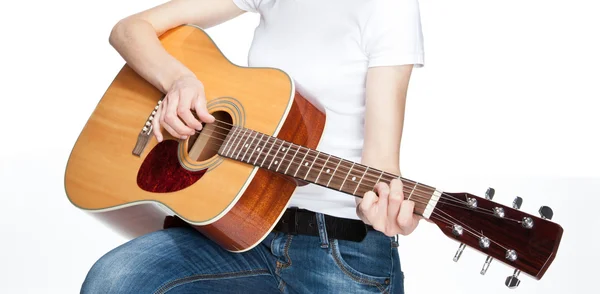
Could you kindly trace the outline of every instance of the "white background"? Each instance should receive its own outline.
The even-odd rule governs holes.
[[[523,210],[535,214],[540,205],[549,205],[555,210],[554,220],[566,229],[557,259],[540,282],[523,275],[521,287],[513,291],[504,287],[504,280],[513,270],[495,260],[484,277],[478,273],[486,257],[467,248],[458,264],[451,261],[458,244],[446,238],[433,225],[423,224],[413,235],[401,239],[400,250],[408,293],[597,293],[595,271],[599,263],[597,210],[600,203],[599,136],[600,20],[596,0],[506,0],[502,1],[456,0],[452,1],[420,0],[426,52],[426,67],[414,72],[410,87],[401,159],[402,172],[407,177],[453,192],[463,191],[481,195],[489,185],[497,189],[495,200],[509,205],[516,194],[524,198]],[[112,27],[120,18],[162,2],[133,0],[77,1],[56,0],[52,1],[3,1],[0,8],[0,22],[2,26],[0,64],[2,92],[0,118],[3,135],[0,139],[0,189],[3,213],[0,218],[0,293],[77,293],[88,269],[101,255],[125,241],[73,207],[64,195],[63,180],[65,163],[79,132],[123,62],[107,41]],[[258,16],[248,14],[208,31],[229,59],[240,65],[246,65],[246,54]]]

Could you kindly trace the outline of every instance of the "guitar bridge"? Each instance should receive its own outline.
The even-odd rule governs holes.
[[[149,142],[153,127],[152,125],[152,121],[159,107],[162,102],[162,99],[158,101],[158,102],[146,121],[139,134],[137,139],[136,144],[132,152],[132,154],[139,157]]]

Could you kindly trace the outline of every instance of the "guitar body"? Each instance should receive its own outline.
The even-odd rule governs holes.
[[[219,156],[217,150],[226,130],[216,125],[206,124],[201,133],[186,140],[175,139],[162,129],[165,139],[160,143],[151,135],[149,122],[163,94],[125,65],[112,82],[78,137],[68,161],[65,176],[65,187],[68,198],[77,207],[92,214],[129,238],[162,229],[166,216],[174,214],[229,251],[240,252],[250,249],[266,237],[285,210],[298,182],[285,175]],[[182,26],[163,34],[160,38],[165,49],[194,72],[204,85],[208,110],[218,119],[232,125],[247,128],[310,148],[317,148],[325,123],[324,111],[296,93],[293,80],[280,69],[239,67],[229,62],[205,32],[193,26]]]

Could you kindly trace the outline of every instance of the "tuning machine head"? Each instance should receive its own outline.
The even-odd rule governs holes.
[[[517,288],[519,286],[520,282],[519,278],[518,280],[519,273],[520,275],[520,270],[515,269],[515,270],[512,276],[508,276],[505,281],[505,284],[508,288],[513,289]]]
[[[553,211],[550,207],[546,206],[541,206],[539,210],[539,215],[540,213],[541,218],[551,220],[553,216]]]
[[[485,275],[493,258],[492,257],[488,255],[480,272],[481,275]],[[492,200],[495,194],[495,189],[490,187],[489,187],[485,193],[485,198],[488,200]],[[480,240],[480,245],[484,248],[490,247],[489,246],[489,240],[488,238],[487,245],[488,246],[483,246],[486,245],[485,240]]]
[[[521,206],[523,202],[523,199],[520,197],[518,196],[513,200],[512,207],[516,209],[520,209]]]
[[[466,246],[466,244],[462,243],[461,243],[453,259],[454,262],[457,262],[460,258],[460,257]]]
[[[491,188],[488,188],[485,194],[485,198],[488,200],[492,200],[495,194],[495,189],[490,187]]]

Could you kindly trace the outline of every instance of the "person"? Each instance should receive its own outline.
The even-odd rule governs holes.
[[[158,141],[163,140],[163,130],[183,140],[202,128],[201,122],[211,123],[215,118],[207,111],[203,85],[190,70],[164,50],[158,38],[165,31],[181,25],[192,24],[204,29],[212,27],[245,13],[258,13],[260,17],[248,56],[248,66],[279,68],[291,75],[299,93],[325,106],[328,121],[318,150],[395,174],[400,175],[400,149],[409,81],[413,69],[424,66],[424,49],[418,0],[173,0],[122,19],[112,29],[109,41],[131,68],[166,95],[154,123],[154,135]],[[380,182],[361,199],[315,185],[299,186],[292,196],[287,212],[300,220],[299,226],[307,226],[306,219],[319,228],[315,234],[290,233],[278,225],[260,244],[248,251],[240,253],[226,251],[197,231],[187,227],[168,228],[133,239],[107,253],[92,266],[81,288],[82,293],[379,293],[404,293],[404,279],[398,251],[398,235],[410,235],[423,218],[414,213],[414,201],[404,200],[402,181],[395,179],[388,183]],[[368,229],[364,240],[350,240],[358,222]]]

